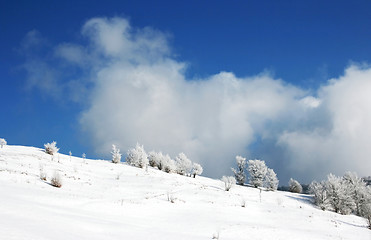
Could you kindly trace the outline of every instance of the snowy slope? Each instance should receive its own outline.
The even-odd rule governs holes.
[[[366,221],[362,218],[352,215],[344,216],[331,212],[319,210],[311,204],[309,196],[282,192],[262,192],[260,201],[260,190],[251,188],[236,186],[226,193],[222,181],[201,177],[191,178],[173,174],[168,174],[151,168],[147,171],[122,164],[113,164],[108,161],[83,159],[60,154],[53,159],[41,149],[21,146],[6,146],[0,150],[0,239],[90,239],[211,239],[219,234],[219,239],[365,239],[371,240],[371,231],[366,228]],[[63,176],[63,188],[55,188],[50,185],[50,178],[56,170]],[[41,166],[47,174],[47,181],[39,180]],[[246,207],[241,207],[241,201],[246,201]]]

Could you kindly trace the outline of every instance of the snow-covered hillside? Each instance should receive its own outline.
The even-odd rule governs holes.
[[[371,232],[367,227],[365,219],[352,215],[343,216],[329,211],[321,211],[311,204],[309,196],[284,192],[260,192],[258,189],[236,186],[226,193],[222,181],[201,177],[192,178],[174,174],[169,174],[151,168],[147,171],[124,164],[116,164],[101,160],[90,160],[59,154],[53,159],[41,149],[21,146],[4,146],[0,151],[0,239],[80,239],[193,239],[276,239],[371,239]],[[63,185],[60,189],[50,185],[50,180],[56,170],[63,178]],[[47,181],[40,180],[40,167],[47,175]]]

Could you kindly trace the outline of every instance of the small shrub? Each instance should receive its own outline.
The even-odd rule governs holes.
[[[121,155],[122,156],[120,152],[120,149],[117,148],[116,145],[113,144],[112,147],[112,163],[120,163],[121,159]]]
[[[3,138],[0,138],[0,144],[2,149],[3,147],[3,146],[7,145],[7,141]]]
[[[40,172],[39,176],[41,180],[46,181],[47,180],[47,176],[44,170],[42,165],[40,165]]]
[[[169,192],[167,192],[167,200],[172,203],[175,203],[176,198],[175,198],[173,194]]]
[[[122,172],[118,173],[117,172],[116,179],[116,180],[120,180],[120,178],[122,174]]]
[[[241,207],[245,208],[246,206],[246,199],[242,198],[241,201]]]
[[[56,170],[51,180],[51,184],[52,186],[60,188],[62,185],[62,179],[60,175]]]
[[[54,140],[52,143],[48,143],[44,144],[45,150],[46,153],[52,155],[53,155],[59,151],[59,148],[56,147],[56,143]]]
[[[302,193],[302,187],[300,183],[298,181],[291,178],[290,177],[289,184],[289,191],[295,193]]]
[[[225,191],[229,191],[232,187],[232,186],[236,184],[236,181],[234,177],[232,176],[224,176],[220,179],[224,182],[225,186]]]

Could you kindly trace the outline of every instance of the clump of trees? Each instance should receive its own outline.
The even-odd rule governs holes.
[[[133,166],[144,168],[148,166],[148,165],[152,167],[168,173],[177,173],[181,175],[192,177],[196,178],[196,175],[202,175],[203,169],[201,165],[197,163],[193,163],[184,153],[179,153],[174,160],[167,153],[166,155],[161,152],[152,151],[147,154],[146,153],[143,146],[137,143],[136,147],[129,150],[127,154],[126,162]]]
[[[371,228],[371,188],[365,184],[365,183],[362,179],[358,177],[356,173],[346,172],[344,176],[340,177],[330,174],[327,176],[327,180],[319,182],[314,181],[310,184],[309,189],[314,196],[314,203],[323,210],[332,210],[341,214],[348,214],[352,213],[364,217],[368,220],[369,228]]]
[[[44,144],[45,150],[46,153],[52,155],[56,154],[57,152],[58,154],[59,148],[57,148],[56,144],[57,144],[54,140],[52,143],[48,143]]]
[[[295,193],[302,193],[303,189],[300,183],[296,180],[292,178],[290,178],[289,183],[289,191]]]
[[[7,141],[3,138],[0,138],[0,145],[2,149],[3,147],[3,146],[7,145]]]
[[[250,160],[246,162],[246,159],[241,156],[236,156],[236,160],[237,168],[232,168],[237,185],[244,185],[246,178],[246,163],[247,165],[247,169],[249,176],[249,182],[252,186],[257,188],[260,187],[264,187],[268,190],[272,190],[273,191],[277,190],[279,181],[276,174],[273,169],[268,168],[263,160]]]
[[[247,164],[248,164],[249,180],[250,184],[257,188],[260,187],[265,187],[269,190],[273,191],[277,190],[279,181],[276,174],[273,169],[268,168],[263,160],[249,160]]]
[[[127,153],[126,162],[131,165],[136,167],[145,168],[147,167],[148,163],[148,156],[144,149],[143,145],[139,145],[139,143],[137,143],[135,148],[129,149]]]

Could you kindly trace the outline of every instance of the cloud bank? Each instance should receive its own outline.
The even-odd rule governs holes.
[[[137,29],[132,27],[126,19],[118,18],[94,18],[84,24],[81,33],[87,43],[64,43],[54,47],[49,57],[53,61],[38,60],[43,68],[36,70],[54,73],[47,79],[48,89],[62,89],[64,96],[68,95],[73,100],[83,102],[85,107],[80,114],[80,123],[84,133],[90,136],[91,143],[99,153],[107,156],[113,143],[119,146],[122,150],[130,148],[138,142],[144,145],[146,150],[159,150],[174,156],[180,152],[184,152],[194,161],[203,164],[206,176],[219,177],[223,174],[231,174],[230,169],[234,164],[236,155],[263,158],[274,168],[280,178],[286,180],[291,177],[304,181],[322,178],[328,173],[342,174],[348,170],[356,171],[361,175],[370,175],[366,168],[371,151],[367,143],[371,136],[371,67],[352,65],[346,69],[344,75],[336,79],[331,79],[314,92],[291,85],[266,73],[255,76],[239,77],[230,72],[221,72],[204,79],[186,79],[185,74],[188,65],[175,58],[164,33],[151,28]],[[28,73],[28,82],[44,91],[43,80],[27,67],[36,60],[32,56],[25,64],[25,69]]]

